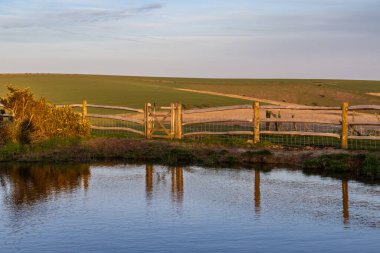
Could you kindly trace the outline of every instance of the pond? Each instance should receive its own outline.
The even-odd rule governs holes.
[[[172,167],[144,165],[24,165],[1,165],[0,172],[1,187],[0,192],[0,252],[190,252],[303,252],[307,251],[344,252],[378,252],[380,245],[380,186],[306,175],[300,171],[281,168],[266,170],[244,169],[215,169],[195,167]]]

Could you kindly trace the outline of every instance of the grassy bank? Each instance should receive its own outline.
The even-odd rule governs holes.
[[[25,146],[9,144],[0,149],[0,162],[53,162],[57,163],[68,162],[78,163],[111,161],[137,163],[151,163],[167,165],[196,165],[210,167],[251,167],[259,165],[283,165],[301,168],[307,173],[324,175],[341,178],[354,179],[375,182],[380,182],[380,158],[378,153],[345,151],[330,149],[311,150],[255,148],[249,147],[238,147],[211,144],[207,144],[160,141],[135,140],[115,138],[96,138],[80,139],[75,138],[71,139],[54,139],[36,144]]]
[[[366,180],[371,181],[380,181],[380,158],[379,154],[371,153],[373,154],[337,154],[333,155],[325,154],[320,156],[316,158],[306,159],[303,163],[302,167],[304,172],[314,174],[319,174],[327,176],[341,177],[352,178],[357,178]]]

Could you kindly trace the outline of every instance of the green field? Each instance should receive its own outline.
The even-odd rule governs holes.
[[[380,97],[366,94],[380,92],[380,81],[364,81],[342,80],[320,80],[298,79],[207,79],[172,79],[174,83],[171,86],[197,90],[203,90],[234,94],[273,100],[291,103],[310,105],[337,106],[344,102],[348,102],[351,104],[380,104]]]
[[[37,96],[43,96],[53,103],[62,104],[80,103],[84,99],[93,104],[120,105],[142,108],[146,102],[156,103],[158,105],[168,105],[172,102],[180,101],[186,105],[200,107],[228,105],[247,103],[247,101],[216,96],[197,94],[175,90],[172,86],[154,82],[144,79],[116,76],[67,75],[34,74],[32,75],[0,75],[0,94],[4,95],[6,91],[6,85],[12,84],[17,87],[30,87]]]
[[[89,103],[97,104],[122,105],[142,108],[145,102],[155,103],[159,105],[167,105],[172,102],[181,101],[187,108],[242,104],[247,104],[249,101],[204,94],[199,94],[176,90],[175,88],[182,88],[220,92],[269,99],[286,102],[310,105],[339,105],[344,101],[354,104],[380,104],[380,97],[365,94],[371,92],[380,92],[380,81],[321,80],[281,79],[208,79],[174,78],[137,77],[117,76],[79,75],[36,74],[16,74],[12,75],[0,75],[0,95],[4,95],[6,91],[5,86],[11,84],[17,87],[30,87],[36,95],[46,97],[49,101],[59,104],[80,103],[83,99],[87,99]]]

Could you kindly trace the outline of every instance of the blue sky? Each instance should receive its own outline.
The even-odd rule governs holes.
[[[203,77],[270,78],[317,78],[380,79],[380,0],[194,0],[190,1],[178,0],[16,0],[10,1],[0,0],[0,72],[27,72],[82,73],[134,75]]]

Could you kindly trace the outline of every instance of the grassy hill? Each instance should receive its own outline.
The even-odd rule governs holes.
[[[41,74],[16,74],[12,75],[0,75],[0,95],[4,94],[6,85],[10,84],[20,87],[29,87],[39,96],[44,96],[50,101],[61,104],[78,103],[85,98],[90,103],[133,106],[141,108],[146,101],[167,106],[170,102],[181,101],[186,105],[199,107],[244,104],[250,103],[243,100],[205,94],[199,94],[176,90],[175,88],[183,88],[228,93],[308,105],[340,105],[343,101],[347,101],[351,104],[380,104],[380,97],[366,94],[380,92],[380,81],[321,80],[281,79],[209,79],[175,78],[138,77],[118,76],[78,75]]]

